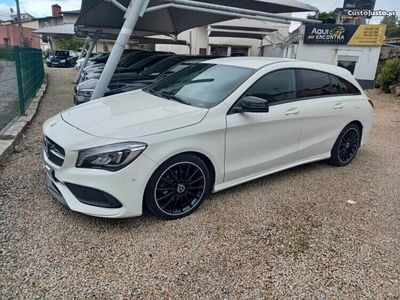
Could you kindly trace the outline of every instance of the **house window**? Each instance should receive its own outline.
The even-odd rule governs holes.
[[[354,75],[356,64],[358,62],[354,61],[338,60],[338,66],[347,69],[349,71]]]

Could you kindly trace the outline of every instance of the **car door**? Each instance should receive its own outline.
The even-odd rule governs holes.
[[[302,102],[296,101],[296,84],[295,71],[291,69],[282,69],[273,71],[263,76],[248,89],[241,98],[251,96],[266,99],[269,103],[269,112],[263,113],[235,112],[235,107],[240,107],[240,99],[230,111],[226,118],[227,125],[226,138],[225,173],[225,182],[241,178],[252,177],[289,164],[295,161],[304,110]]]
[[[350,121],[353,110],[352,97],[344,96],[342,92],[341,84],[337,77],[327,73],[315,70],[305,69],[299,69],[298,72],[299,97],[303,98],[305,112],[304,116],[303,127],[299,143],[298,160],[316,159],[328,157],[333,146],[340,132]]]

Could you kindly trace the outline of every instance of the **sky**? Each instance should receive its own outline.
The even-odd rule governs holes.
[[[51,5],[58,3],[62,8],[62,10],[71,10],[80,9],[81,0],[20,0],[21,12],[25,12],[29,13],[35,17],[51,16]],[[321,11],[331,11],[338,7],[343,7],[343,0],[299,0],[301,1],[317,7]],[[385,10],[396,11],[398,16],[400,13],[400,0],[376,0],[375,9],[380,9]],[[15,12],[15,0],[0,0],[0,19],[5,20],[10,19],[10,8],[13,8]],[[303,17],[305,18],[309,13],[295,13],[294,16]],[[377,18],[372,18],[371,23],[379,23],[381,19]],[[295,22],[291,27],[292,30],[297,27]]]

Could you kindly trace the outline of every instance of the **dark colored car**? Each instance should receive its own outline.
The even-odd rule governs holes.
[[[123,73],[115,74],[112,79],[104,96],[107,96],[139,89],[153,83],[157,80],[164,78],[181,70],[189,66],[202,61],[217,57],[203,56],[176,55],[167,58],[148,68],[141,73]],[[75,87],[74,103],[79,104],[90,101],[92,95],[97,83],[98,79],[92,79],[81,83]]]
[[[137,62],[128,67],[117,67],[114,73],[115,74],[132,73],[136,73],[140,74],[142,72],[146,69],[171,56],[173,56],[173,54],[156,54],[154,55],[148,56],[141,59]],[[101,75],[101,72],[92,72],[94,73],[87,74],[84,79],[99,79]]]
[[[120,60],[118,64],[118,68],[121,67],[126,68],[136,63],[142,59],[146,57],[151,56],[156,54],[155,52],[145,51],[139,51],[134,53],[128,52],[124,52],[122,55]],[[91,73],[97,73],[101,74],[104,69],[105,65],[105,64],[100,63],[96,63],[96,64],[86,67],[83,72],[82,76],[82,80],[86,80],[87,75]]]
[[[54,54],[49,56],[49,58],[47,58],[46,63],[48,67],[74,67],[78,58],[76,51],[70,50],[56,50]]]

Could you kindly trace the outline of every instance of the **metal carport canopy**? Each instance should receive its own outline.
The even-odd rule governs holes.
[[[184,4],[179,4],[174,1],[160,0],[151,0],[148,4],[148,8],[162,5],[175,4],[165,8],[149,12],[139,19],[134,29],[138,36],[141,31],[145,35],[153,35],[154,33],[167,34],[177,34],[189,29],[201,26],[237,18],[234,16],[223,15],[219,12],[211,13],[212,12],[191,11],[177,6]],[[78,27],[83,26],[87,30],[110,29],[114,28],[120,30],[124,22],[124,12],[110,1],[100,0],[82,0],[81,13],[75,25]],[[286,0],[282,1],[276,0],[203,0],[201,1],[191,1],[206,4],[215,4],[235,8],[245,9],[260,13],[265,12],[273,14],[312,11],[317,11],[318,9],[310,5],[294,0]],[[123,7],[128,7],[130,0],[117,0]]]
[[[285,13],[311,11],[318,11],[316,7],[294,0],[287,0],[283,1],[273,0],[206,0],[200,1],[182,0],[82,0],[81,13],[76,23],[77,27],[83,26],[88,31],[90,27],[94,31],[102,30],[102,28],[115,29],[120,29],[118,37],[91,99],[96,99],[103,96],[126,45],[133,31],[141,32],[145,35],[156,32],[161,34],[174,35],[189,29],[219,22],[243,17],[252,19],[271,20],[284,19],[305,22],[315,22],[317,21],[292,17],[278,14]]]
[[[50,26],[35,30],[31,32],[31,35],[43,35],[57,38],[71,38],[75,36],[74,25],[75,24],[69,23],[65,23],[65,24],[54,26]]]
[[[277,31],[277,29],[263,28],[256,28],[237,26],[211,25],[209,31],[209,37],[218,37],[241,38],[245,38],[252,39],[263,40],[265,36]]]
[[[45,27],[37,30],[32,31],[31,35],[34,36],[41,35],[48,36],[52,38],[71,38],[76,37],[81,38],[85,38],[89,35],[94,35],[90,30],[89,32],[77,31],[75,29],[75,25],[71,23],[66,23],[61,25]],[[187,45],[186,41],[174,39],[170,37],[166,37],[161,35],[146,36],[140,35],[132,35],[129,42],[134,42],[146,44],[168,44],[183,45]],[[114,40],[118,37],[118,32],[110,32],[107,30],[102,30],[99,36],[99,39],[108,40]]]

